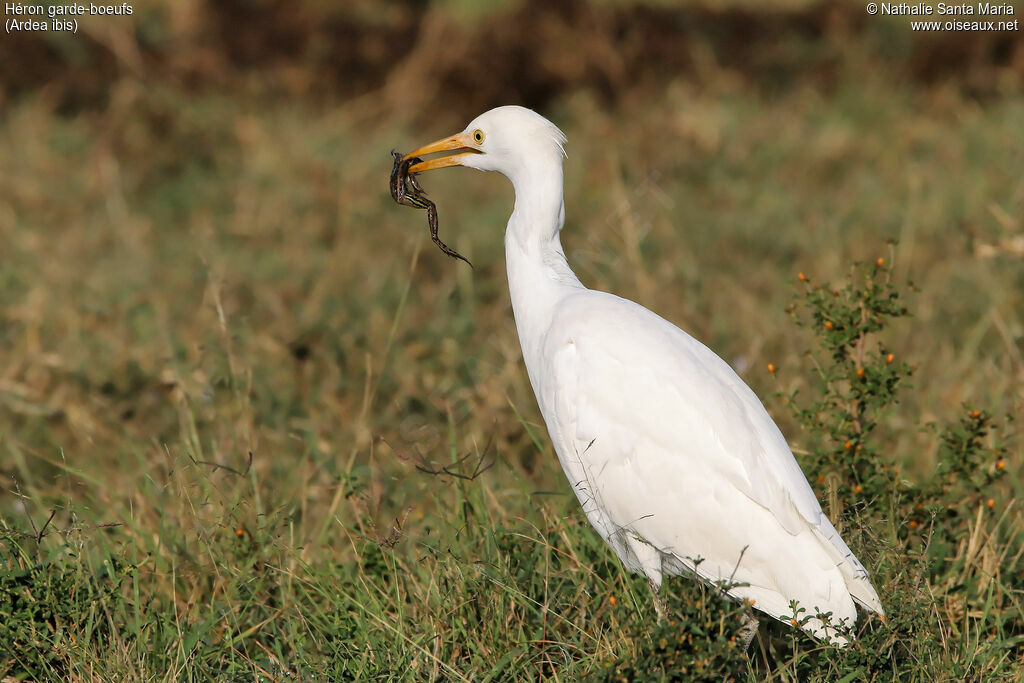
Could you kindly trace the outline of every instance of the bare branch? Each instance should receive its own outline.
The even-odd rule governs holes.
[[[240,471],[230,466],[210,461],[197,460],[190,455],[189,457],[193,464],[210,466],[215,469],[222,469],[237,475],[240,476],[245,476],[250,470],[254,459],[254,455],[252,451],[248,451],[248,461],[244,470]]]

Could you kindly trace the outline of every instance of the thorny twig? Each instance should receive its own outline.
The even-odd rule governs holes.
[[[377,544],[381,547],[394,548],[405,534],[404,526],[407,519],[413,508],[410,506],[406,508],[405,513],[400,521],[396,516],[394,523],[386,536],[382,538],[378,537]],[[376,532],[376,526],[371,524]]]
[[[251,468],[254,459],[254,455],[252,451],[248,451],[248,462],[244,470],[240,471],[230,466],[210,461],[198,460],[189,455],[190,460],[197,465],[205,465],[213,467],[215,469],[223,469],[239,476],[243,476],[247,474]]]
[[[438,237],[438,216],[436,206],[433,202],[425,197],[426,193],[418,183],[414,174],[408,174],[409,166],[423,160],[418,157],[413,157],[407,160],[403,160],[404,155],[399,152],[392,150],[394,162],[390,178],[390,189],[393,199],[399,204],[415,208],[426,209],[428,213],[428,222],[432,241],[443,252],[449,256],[463,261],[473,267],[469,260],[447,245]]]
[[[123,523],[107,523],[95,525],[80,525],[68,527],[64,529],[55,529],[54,532],[46,533],[46,529],[56,514],[56,510],[53,510],[47,522],[43,528],[34,533],[27,533],[10,530],[0,530],[0,537],[7,538],[31,539],[39,543],[44,538],[54,533],[65,536],[71,533],[89,530],[103,529],[123,526]]]
[[[487,457],[494,439],[493,433],[486,446],[480,453],[471,473],[467,474],[461,471],[463,464],[467,463],[473,455],[473,451],[468,452],[451,464],[437,468],[420,452],[417,446],[411,446],[416,469],[424,473],[432,475],[446,475],[469,481],[474,480],[486,471],[495,465],[497,458]],[[410,459],[386,440],[381,438],[401,459],[406,460]]]
[[[0,529],[0,539],[10,539],[14,538],[34,541],[36,545],[36,561],[42,563],[41,547],[42,539],[51,534],[46,532],[58,512],[54,507],[42,528],[37,528],[31,514],[25,511],[33,533],[28,533],[6,529]],[[61,530],[56,528],[54,533],[64,536],[74,532],[78,532],[86,530],[111,528],[123,526],[123,523],[106,523],[97,525],[74,525]],[[20,491],[20,487],[15,480],[16,495],[25,501],[30,499]]]

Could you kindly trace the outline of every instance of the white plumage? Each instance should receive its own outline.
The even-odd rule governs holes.
[[[456,153],[413,164],[411,173],[455,165],[500,172],[512,181],[517,199],[505,235],[509,288],[525,364],[558,458],[590,522],[631,571],[644,574],[657,591],[664,577],[692,571],[707,581],[730,580],[741,585],[728,592],[777,619],[791,617],[794,599],[810,615],[832,613],[831,623],[855,624],[855,603],[882,615],[882,606],[866,572],[825,515],[781,433],[755,394],[720,357],[676,326],[631,301],[583,287],[568,265],[558,236],[564,222],[562,159],[565,137],[557,127],[531,110],[510,105],[481,114],[463,132],[413,151],[407,158],[443,151]],[[847,641],[816,618],[804,625],[811,635],[838,643]]]

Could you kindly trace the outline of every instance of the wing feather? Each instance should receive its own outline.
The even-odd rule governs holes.
[[[667,447],[679,446],[696,430],[710,431],[721,444],[720,453],[686,453],[687,457],[710,458],[726,477],[759,504],[769,509],[791,533],[820,522],[821,507],[780,431],[755,394],[724,361],[697,340],[655,314],[627,300],[609,294],[587,291],[567,298],[554,318],[559,322],[549,331],[546,341],[549,358],[558,359],[549,375],[556,386],[575,384],[577,405],[569,407],[580,438],[595,437],[600,426],[611,420],[629,419],[635,422],[624,426],[630,434],[641,434]],[[574,353],[564,353],[570,344]]]
[[[757,550],[737,577],[752,584],[735,595],[759,600],[759,607],[780,618],[792,597],[809,596],[844,619],[856,618],[850,597],[876,612],[882,609],[865,571],[827,519],[784,438],[756,395],[717,354],[672,324],[632,302],[604,293],[583,290],[562,301],[542,344],[547,371],[532,379],[559,458],[591,522],[632,571],[641,571],[660,583],[662,567],[637,546],[638,539],[655,547],[662,556],[711,580],[730,577],[749,539],[756,539]],[[794,550],[807,566],[803,570],[780,576],[780,569]]]

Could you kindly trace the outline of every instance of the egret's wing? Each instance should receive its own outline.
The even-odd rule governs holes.
[[[552,358],[558,358],[551,379],[561,387],[574,386],[575,415],[567,416],[574,425],[575,437],[585,441],[618,426],[623,433],[647,438],[668,448],[678,447],[680,458],[708,463],[751,498],[771,511],[791,534],[821,520],[821,507],[782,435],[754,393],[723,360],[698,341],[650,311],[613,295],[590,291],[568,297],[561,306],[548,337]],[[685,446],[696,432],[712,434],[721,446],[713,452],[698,451]]]
[[[600,508],[606,519],[592,520],[606,538],[608,529],[645,529],[648,534],[684,525],[724,528],[721,518],[749,513],[750,534],[781,526],[791,537],[813,529],[834,563],[848,579],[867,587],[850,587],[854,597],[874,610],[882,609],[861,565],[830,524],[780,431],[750,388],[712,351],[662,318],[629,301],[601,292],[585,291],[567,297],[559,307],[545,341],[545,353],[551,365],[547,377],[536,377],[539,400],[549,423],[563,466],[572,481],[594,488],[592,508]],[[680,509],[689,510],[695,519],[670,520],[664,528],[652,520]],[[701,544],[694,542],[691,557],[708,556]],[[743,501],[752,502],[771,513],[772,522],[762,514]],[[617,485],[597,485],[601,477],[617,477]],[[671,502],[672,497],[691,496],[686,505]],[[703,518],[704,510],[716,510],[717,520]]]

